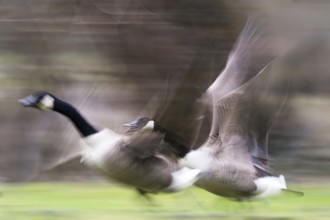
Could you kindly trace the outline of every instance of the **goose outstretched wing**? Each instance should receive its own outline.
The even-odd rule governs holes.
[[[274,113],[279,108],[272,108],[268,113],[268,102],[273,94],[268,94],[271,89],[269,83],[274,75],[273,66],[273,62],[274,56],[271,45],[270,36],[262,26],[258,25],[251,19],[249,19],[238,40],[235,47],[229,56],[226,67],[220,75],[208,89],[205,96],[210,107],[211,105],[212,118],[211,129],[208,142],[213,142],[218,144],[223,156],[232,156],[243,162],[250,161],[261,166],[268,158],[267,144],[268,140],[268,134]]]
[[[257,169],[259,175],[263,175],[267,173],[269,156],[268,153],[268,138],[272,127],[276,121],[278,115],[288,101],[289,95],[292,89],[292,84],[299,74],[297,70],[307,57],[306,55],[310,54],[319,49],[322,44],[321,41],[316,41],[309,38],[302,41],[282,54],[273,59],[266,64],[260,72],[241,86],[224,96],[213,96],[213,115],[212,130],[210,134],[210,140],[216,140],[219,144],[219,151],[223,152],[222,156],[231,155],[237,159],[244,163],[252,163]]]
[[[266,31],[251,18],[248,21],[239,37],[237,42],[234,48],[230,54],[225,68],[218,78],[214,81],[216,75],[219,75],[214,70],[210,69],[218,52],[217,48],[221,46],[223,42],[218,42],[216,37],[210,36],[203,49],[197,52],[187,71],[177,79],[170,79],[168,83],[175,82],[176,87],[169,86],[169,92],[161,106],[154,116],[155,121],[162,127],[176,134],[176,140],[186,146],[193,147],[205,139],[210,129],[210,124],[208,120],[209,112],[207,108],[211,103],[205,102],[204,98],[208,99],[217,99],[242,85],[259,72],[265,64],[270,60],[272,56],[269,51],[268,38]]]
[[[202,121],[200,117],[204,114],[204,104],[198,101],[203,94],[215,78],[216,72],[211,68],[214,57],[216,54],[216,47],[219,46],[219,42],[214,42],[214,39],[209,39],[205,46],[196,53],[189,67],[186,72],[178,77],[175,77],[169,80],[168,92],[164,97],[163,102],[157,110],[154,116],[155,121],[163,128],[177,136],[176,139],[186,146],[192,146],[198,133]]]
[[[266,27],[252,18],[249,18],[236,43],[229,56],[225,67],[218,77],[208,89],[207,93],[215,99],[218,99],[236,89],[248,81],[260,72],[264,67],[267,64],[276,56],[273,54],[270,33]]]
[[[268,152],[268,138],[271,127],[275,120],[277,114],[282,107],[286,99],[289,86],[289,80],[281,84],[281,92],[275,89],[278,85],[278,81],[275,77],[277,72],[274,69],[274,63],[270,63],[257,75],[237,89],[216,102],[215,105],[215,116],[213,121],[218,127],[214,126],[213,133],[209,136],[221,143],[219,146],[225,154],[234,155],[241,162],[251,162],[257,167],[264,171],[267,170]]]

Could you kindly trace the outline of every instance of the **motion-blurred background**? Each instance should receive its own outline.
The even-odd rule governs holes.
[[[54,169],[49,169],[64,161],[75,156],[79,149],[78,135],[66,119],[59,115],[22,108],[17,100],[36,91],[48,91],[74,104],[97,126],[105,126],[121,130],[121,124],[131,121],[142,112],[144,107],[156,92],[165,88],[168,77],[175,77],[188,69],[192,62],[200,62],[203,71],[212,71],[215,76],[220,73],[233,46],[248,17],[252,16],[273,35],[272,48],[278,52],[284,51],[300,42],[317,45],[311,50],[306,49],[296,53],[301,59],[291,67],[287,66],[288,77],[294,75],[291,94],[272,131],[270,138],[270,155],[276,172],[283,173],[294,181],[311,181],[315,182],[329,180],[330,154],[330,99],[329,43],[330,37],[330,2],[318,0],[309,1],[301,0],[164,0],[0,0],[0,7],[0,165],[0,181],[13,182],[31,181],[78,180],[100,180],[100,176],[87,169],[79,163],[79,159],[74,159]]]

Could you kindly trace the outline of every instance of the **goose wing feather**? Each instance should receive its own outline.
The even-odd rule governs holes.
[[[228,59],[226,67],[219,77],[214,81],[216,72],[209,69],[214,61],[213,59],[218,51],[217,48],[221,46],[221,42],[217,42],[217,38],[211,35],[206,43],[204,48],[197,53],[186,73],[177,78],[169,79],[168,83],[170,86],[163,103],[154,116],[155,121],[162,127],[176,134],[179,139],[184,145],[193,147],[203,140],[207,138],[210,129],[208,117],[209,111],[208,107],[213,105],[211,101],[218,99],[234,90],[246,82],[258,73],[264,65],[270,61],[272,56],[268,49],[269,45],[267,44],[269,39],[265,32],[251,17],[248,21]],[[206,124],[206,129],[202,131],[202,125]],[[172,87],[172,82],[175,82],[176,88]]]
[[[245,156],[241,155],[241,158],[245,158],[246,162],[252,162],[257,169],[259,175],[267,174],[269,156],[268,153],[268,138],[272,127],[276,121],[281,110],[288,101],[292,86],[292,82],[299,73],[298,68],[304,63],[306,58],[308,59],[308,54],[311,54],[320,49],[324,42],[318,38],[318,40],[308,38],[300,41],[297,45],[287,50],[271,61],[255,76],[234,91],[224,96],[219,98],[215,95],[213,98],[213,125],[210,137],[213,139],[219,138],[222,143],[220,148],[227,148],[226,150],[236,154],[245,154]],[[226,145],[235,135],[239,135],[241,139],[245,139],[245,144],[241,145],[241,152],[230,145]]]
[[[275,55],[272,50],[271,45],[271,33],[266,27],[252,18],[249,18],[245,26],[237,40],[235,45],[228,57],[226,66],[218,77],[208,89],[207,94],[217,100],[235,90],[255,76],[273,59]]]
[[[168,77],[166,84],[167,85],[164,91],[160,91],[150,103],[151,108],[155,108],[154,112],[151,116],[164,131],[169,131],[166,137],[189,148],[194,145],[199,132],[200,127],[203,121],[199,119],[204,113],[205,108],[204,104],[198,101],[203,94],[212,82],[216,76],[216,71],[211,68],[214,57],[217,52],[216,46],[217,48],[220,44],[211,35],[206,41],[204,46],[199,49],[196,53],[188,69],[184,73]],[[149,110],[145,110],[146,113]]]
[[[251,18],[249,18],[245,26],[238,39],[234,48],[228,57],[227,64],[225,68],[209,88],[204,96],[204,101],[207,105],[212,115],[210,137],[218,136],[220,124],[219,116],[223,118],[222,120],[228,120],[225,109],[232,108],[244,91],[245,84],[259,73],[265,65],[266,65],[271,61],[274,56],[270,49],[270,42],[271,38],[270,36],[263,27]],[[231,109],[227,112],[231,113]]]
[[[271,94],[268,94],[271,78],[274,74],[272,68],[274,55],[271,50],[270,37],[262,27],[258,25],[251,19],[249,19],[228,59],[226,68],[209,88],[206,94],[206,99],[212,109],[212,125],[209,140],[218,143],[219,151],[223,154],[231,155],[244,163],[249,162],[258,165],[263,169],[268,157],[268,136],[269,130],[274,114],[280,105],[268,112],[267,104]]]
[[[249,154],[245,156],[241,155],[240,158],[245,158],[261,169],[266,169],[268,158],[268,138],[271,126],[274,122],[276,114],[281,108],[286,98],[286,92],[278,94],[273,90],[273,83],[275,82],[273,78],[274,73],[272,64],[268,64],[259,74],[239,88],[218,101],[215,105],[215,110],[216,112],[213,123],[218,125],[217,130],[215,126],[210,137],[221,139],[221,148],[227,148],[226,151],[235,151],[236,154]],[[240,148],[233,148],[231,144],[233,137],[244,140],[244,143],[240,144]],[[283,85],[283,90],[287,91],[289,85]]]
[[[163,140],[164,136],[164,134],[158,132],[146,131],[140,131],[135,134],[131,137],[129,139],[127,144],[126,145],[126,149],[132,156],[140,159],[144,159],[153,156],[158,152],[156,151],[160,151],[162,145],[161,144]]]

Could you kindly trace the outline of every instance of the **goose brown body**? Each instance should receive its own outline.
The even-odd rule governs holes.
[[[138,150],[132,149],[135,147],[144,147],[142,146],[131,146],[135,144],[131,137],[126,136],[107,129],[104,129],[99,133],[83,139],[82,142],[85,150],[83,154],[83,162],[109,177],[122,183],[152,192],[159,192],[170,186],[172,179],[171,173],[180,169],[176,161],[156,153],[152,155],[144,156],[138,153]],[[156,134],[150,133],[149,131],[145,131],[139,134],[139,138],[143,138],[147,144],[152,145],[150,141],[156,138],[163,138]],[[103,135],[107,137],[100,144],[100,136],[104,136]]]

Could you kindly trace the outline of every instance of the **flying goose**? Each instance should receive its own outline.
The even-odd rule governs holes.
[[[269,81],[272,65],[268,64],[260,73],[249,81],[233,91],[223,96],[219,100],[212,86],[207,92],[211,96],[213,109],[212,126],[208,139],[201,147],[188,153],[183,160],[183,164],[191,168],[201,169],[201,176],[195,185],[215,194],[240,200],[248,198],[263,198],[273,195],[280,194],[282,190],[286,190],[286,184],[283,176],[272,175],[268,170],[267,162],[268,160],[268,137],[271,126],[275,116],[285,98],[269,95]]]
[[[276,94],[272,89],[278,84],[277,73],[273,68],[276,62],[271,54],[267,52],[266,38],[249,20],[238,40],[236,46],[228,58],[226,67],[212,85],[207,89],[202,98],[212,116],[208,138],[200,147],[193,147],[184,157],[181,164],[186,167],[201,170],[200,178],[196,181],[195,185],[217,195],[239,200],[263,198],[279,194],[288,189],[283,175],[274,175],[268,171],[268,136],[275,117],[285,100],[287,92]],[[125,125],[136,129],[141,128],[148,123],[148,119],[144,117]],[[156,130],[163,125],[158,124],[157,120],[149,119],[153,121]],[[287,91],[288,82],[282,85],[283,90]]]
[[[144,129],[132,135],[121,134],[107,128],[100,130],[97,129],[86,120],[75,107],[47,92],[38,92],[19,100],[23,106],[36,108],[42,110],[51,110],[59,113],[67,117],[74,125],[82,137],[81,141],[84,148],[82,155],[82,161],[87,165],[99,171],[106,176],[120,182],[136,188],[141,192],[173,192],[185,189],[194,183],[199,176],[199,169],[181,168],[178,165],[177,160],[168,156],[163,156],[161,152],[161,143],[163,139],[163,134],[146,129]]]
[[[237,45],[237,49],[229,56],[226,68],[204,94],[212,112],[211,130],[208,138],[202,146],[189,152],[182,161],[183,165],[201,170],[201,175],[195,185],[215,194],[226,197],[233,198],[240,201],[248,199],[262,199],[271,196],[286,193],[302,196],[302,192],[287,189],[287,185],[284,176],[275,174],[269,171],[268,138],[272,127],[279,113],[289,98],[293,80],[299,73],[299,69],[309,56],[319,50],[325,44],[322,36],[315,35],[298,40],[296,44],[276,56],[260,66],[261,70],[257,71],[257,75],[242,83],[241,78],[251,70],[245,68],[253,61],[253,53],[238,53],[240,46],[240,39]],[[254,48],[253,41],[249,41],[247,52],[257,52]],[[226,89],[229,80],[231,83]]]

